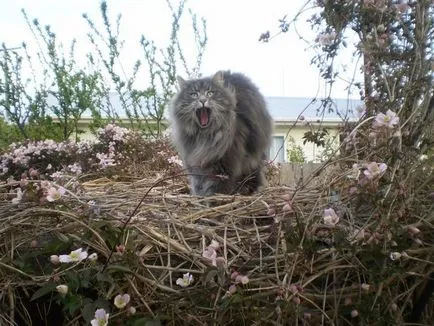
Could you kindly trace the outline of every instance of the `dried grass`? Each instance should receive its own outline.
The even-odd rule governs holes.
[[[11,204],[9,197],[0,202],[0,301],[4,310],[0,313],[0,325],[10,325],[15,318],[26,319],[26,293],[52,280],[62,281],[72,268],[84,274],[88,270],[101,275],[99,293],[110,300],[119,292],[130,293],[139,315],[157,318],[167,325],[283,325],[356,324],[362,320],[369,324],[403,324],[429,275],[433,270],[433,253],[432,240],[434,221],[432,214],[421,221],[422,209],[404,222],[417,226],[423,235],[424,245],[416,247],[406,235],[405,225],[378,223],[358,212],[356,203],[347,194],[334,199],[332,191],[337,189],[344,176],[343,170],[336,166],[328,172],[321,172],[314,183],[297,190],[282,186],[270,187],[256,196],[216,196],[207,200],[186,195],[186,184],[182,178],[168,178],[156,184],[156,176],[151,174],[142,179],[131,178],[127,182],[104,177],[80,182],[83,192],[79,195],[70,194],[60,205]],[[44,249],[54,240],[70,244],[72,250],[81,246],[99,254],[97,265],[83,264],[65,269],[54,269],[49,273],[45,267],[50,254],[61,253]],[[213,238],[221,244],[219,255],[227,261],[224,267],[213,267],[201,254]],[[237,293],[227,296],[233,270],[249,276],[247,285],[237,285]],[[323,225],[323,209],[331,205],[342,218],[336,226]],[[188,272],[195,276],[192,286],[182,288],[175,284],[177,278]],[[409,256],[398,261],[389,260],[390,251],[404,251]],[[434,319],[432,300],[423,318],[426,326]],[[350,235],[361,229],[372,231],[359,241]],[[79,312],[76,317],[70,319],[68,325],[84,324]],[[282,210],[291,194],[293,212]],[[114,246],[121,243],[127,248],[124,253],[115,252]],[[392,247],[385,231],[390,231],[398,247]],[[95,200],[98,211],[87,204],[89,200]],[[31,267],[18,264],[25,261],[34,261]],[[125,319],[126,311],[112,315]],[[105,284],[103,278],[111,278],[115,282]],[[356,309],[359,317],[351,317]],[[380,235],[373,239],[374,230]]]

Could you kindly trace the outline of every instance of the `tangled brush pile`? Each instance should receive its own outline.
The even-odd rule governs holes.
[[[398,155],[396,129],[399,121],[378,115],[373,125],[366,121],[351,129],[338,157],[327,161],[311,178],[291,187],[275,185],[254,196],[217,196],[205,199],[188,195],[188,187],[179,162],[165,142],[145,142],[149,150],[147,158],[136,159],[141,151],[134,144],[146,145],[136,137],[109,138],[107,146],[101,146],[104,137],[73,158],[58,153],[78,153],[70,150],[29,150],[23,154],[20,146],[2,156],[3,181],[0,185],[0,324],[30,325],[42,320],[51,325],[185,325],[237,325],[402,324],[413,317],[428,325],[433,318],[433,302],[428,301],[421,316],[413,315],[433,269],[433,158],[410,152]],[[58,155],[59,161],[52,161],[50,155]],[[59,162],[55,169],[46,163]],[[376,141],[363,142],[365,136]],[[109,148],[108,153],[94,148]]]

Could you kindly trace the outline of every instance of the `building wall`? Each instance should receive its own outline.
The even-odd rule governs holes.
[[[292,128],[288,125],[280,125],[274,127],[273,137],[284,137],[288,134],[284,147],[285,158],[285,162],[289,161],[287,155],[288,143],[292,138],[296,145],[301,147],[306,160],[306,162],[319,162],[321,156],[324,152],[324,147],[320,147],[310,142],[303,144],[303,138],[305,133],[310,130],[308,126],[297,126]],[[332,146],[337,147],[339,143],[338,130],[337,126],[329,126],[331,127],[326,127],[329,133],[329,138],[334,141]]]

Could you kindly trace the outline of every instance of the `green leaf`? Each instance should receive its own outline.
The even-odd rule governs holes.
[[[119,265],[109,265],[107,268],[108,270],[113,271],[123,272],[130,273],[131,271],[131,269],[127,267]]]
[[[81,306],[82,301],[81,300],[80,296],[74,295],[70,295],[72,296],[66,297],[64,308],[67,312],[68,311],[71,316],[75,314],[75,313]]]
[[[88,325],[90,322],[94,317],[96,306],[94,302],[85,304],[82,310],[82,315]]]
[[[113,280],[107,273],[103,272],[98,272],[96,276],[97,281],[102,282],[106,282],[110,284],[113,284]]]
[[[100,299],[95,300],[95,304],[97,308],[103,308],[107,311],[110,310],[110,302],[104,299],[98,298]]]
[[[32,296],[31,299],[31,301],[33,301],[44,296],[49,293],[55,290],[56,288],[56,284],[54,283],[47,283],[36,291]]]

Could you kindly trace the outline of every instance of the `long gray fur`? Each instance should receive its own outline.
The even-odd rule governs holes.
[[[270,146],[272,130],[272,120],[269,114],[263,97],[256,86],[244,74],[219,71],[211,77],[188,80],[178,77],[179,91],[172,100],[169,111],[172,130],[173,141],[188,172],[192,195],[209,196],[216,193],[231,194],[238,192],[242,194],[250,194],[257,191],[265,183],[264,170],[264,160]],[[201,125],[201,112],[208,107],[204,122],[209,121],[205,127]]]

